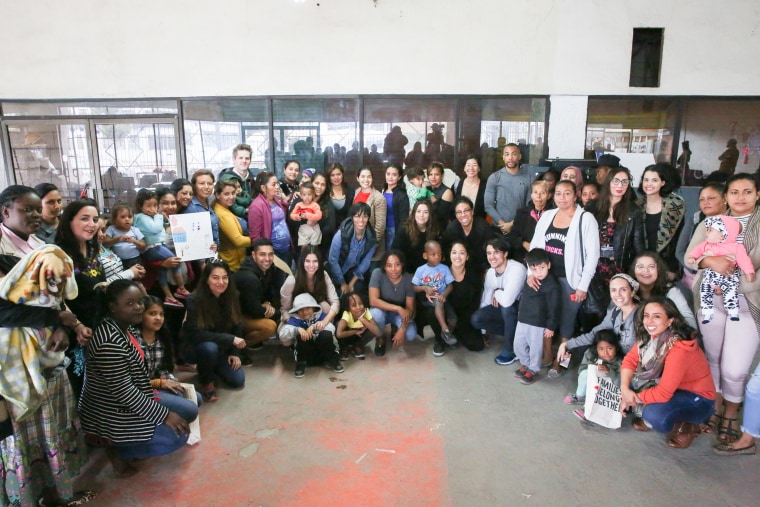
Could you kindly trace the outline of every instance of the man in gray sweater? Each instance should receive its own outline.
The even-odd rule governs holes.
[[[501,233],[505,235],[509,233],[512,227],[517,210],[522,207],[527,205],[530,196],[532,179],[529,173],[520,168],[521,153],[518,145],[509,142],[503,149],[504,168],[490,175],[487,181],[484,200],[485,210],[492,219],[493,225],[498,228]]]

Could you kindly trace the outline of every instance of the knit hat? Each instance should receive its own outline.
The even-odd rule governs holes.
[[[320,309],[321,307],[312,295],[308,293],[303,293],[296,296],[293,302],[293,306],[290,312],[291,314],[295,314],[300,310],[306,308],[311,308]]]
[[[610,281],[615,280],[613,279],[620,278],[625,280],[628,282],[632,289],[633,294],[636,294],[638,291],[640,286],[639,282],[627,274],[623,273],[620,273],[613,276]]]
[[[301,174],[303,175],[301,176],[306,176],[310,179],[313,179],[314,174],[314,170],[312,169],[304,169]]]

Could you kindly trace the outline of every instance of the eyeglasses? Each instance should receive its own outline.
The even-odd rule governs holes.
[[[625,179],[613,178],[611,182],[612,184],[617,185],[627,186],[631,183],[629,179]]]
[[[456,214],[454,215],[459,216],[467,214],[472,213],[473,210],[471,209],[468,209],[464,210],[459,210],[454,213]]]

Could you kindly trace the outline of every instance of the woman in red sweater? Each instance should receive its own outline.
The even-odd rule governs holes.
[[[645,431],[651,429],[668,434],[668,445],[675,448],[686,448],[700,432],[700,427],[714,411],[715,389],[706,357],[697,342],[697,332],[686,323],[673,303],[666,298],[656,297],[648,300],[636,317],[635,331],[637,342],[624,359],[621,370],[621,412],[630,409],[642,417],[633,420],[634,429]]]

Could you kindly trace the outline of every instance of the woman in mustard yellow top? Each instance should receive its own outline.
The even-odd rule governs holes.
[[[236,188],[229,179],[215,183],[215,197],[214,210],[219,219],[220,243],[218,250],[219,257],[228,263],[232,272],[237,271],[246,255],[246,250],[251,244],[251,239],[243,230],[237,216],[233,214],[230,208],[235,202],[236,194]]]

